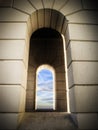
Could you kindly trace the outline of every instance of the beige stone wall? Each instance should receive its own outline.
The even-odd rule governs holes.
[[[0,129],[16,129],[18,124],[17,119],[22,119],[20,118],[25,108],[25,99],[27,76],[28,65],[29,41],[32,32],[41,27],[50,27],[57,30],[59,32],[64,34],[66,42],[67,59],[68,69],[69,96],[70,102],[70,110],[77,119],[78,127],[81,129],[98,129],[98,104],[97,100],[98,90],[98,52],[97,54],[98,46],[98,38],[97,34],[98,28],[97,23],[98,25],[97,17],[98,13],[97,8],[97,0],[55,0],[48,1],[50,0],[8,0],[4,1],[0,0],[0,60],[0,118]],[[38,11],[35,14],[34,11],[45,8],[49,8],[46,10]],[[57,13],[54,11],[48,9],[53,9],[59,11],[62,15]],[[64,15],[68,21],[66,26],[66,21]]]

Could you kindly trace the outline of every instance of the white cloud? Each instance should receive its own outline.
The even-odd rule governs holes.
[[[43,109],[41,108],[45,109],[49,108],[47,109],[51,108],[49,109],[53,108],[53,76],[51,71],[44,69],[42,70],[38,73],[38,80],[37,84],[38,82],[37,87],[37,108],[39,109]]]

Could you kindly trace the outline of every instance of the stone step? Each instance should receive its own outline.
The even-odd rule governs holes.
[[[22,122],[19,127],[18,130],[77,130],[77,127],[74,122],[71,115],[67,113],[63,112],[35,112],[31,113],[25,113],[23,118]]]

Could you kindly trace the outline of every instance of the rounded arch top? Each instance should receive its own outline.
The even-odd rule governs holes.
[[[55,30],[59,32],[60,34],[64,34],[65,33],[66,25],[67,27],[67,22],[66,18],[63,14],[56,10],[50,9],[40,9],[36,11],[31,14],[31,21],[32,27],[31,34],[37,30],[41,28],[50,28]]]
[[[44,65],[40,65],[37,69],[36,72],[38,75],[39,71],[40,71],[44,69],[48,69],[49,70],[54,74],[55,74],[55,70],[52,66],[47,64],[42,64]]]

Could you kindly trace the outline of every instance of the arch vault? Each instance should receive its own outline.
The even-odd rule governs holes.
[[[79,129],[98,129],[98,74],[98,55],[97,51],[98,45],[98,39],[97,32],[98,28],[97,13],[97,0],[6,0],[4,1],[0,0],[0,123],[0,130],[6,129],[11,130],[16,130],[20,123],[25,110],[32,111],[33,105],[31,101],[33,98],[31,91],[32,82],[27,82],[35,77],[36,68],[42,64],[48,64],[52,65],[55,69],[57,74],[57,86],[65,86],[66,92],[67,94],[64,93],[64,96],[68,98],[61,104],[66,104],[64,108],[65,109],[57,107],[59,111],[64,111],[64,115],[66,112],[70,112],[70,115],[74,121],[77,125]],[[56,42],[51,46],[47,42],[48,48],[54,48],[54,51],[50,53],[54,56],[49,59],[44,57],[43,61],[39,60],[36,54],[37,52],[35,48],[36,44],[31,44],[35,46],[30,47],[30,41],[32,41],[32,35],[37,31],[44,28],[45,29],[51,29],[56,32],[60,35],[59,40],[63,42]],[[37,60],[33,61],[34,65],[36,61],[36,65],[30,69],[29,55],[30,49],[35,56]],[[54,60],[57,55],[59,60],[51,61],[51,58]],[[66,102],[69,102],[69,108]],[[41,52],[40,58],[43,57]],[[71,111],[67,111],[68,107]],[[63,79],[64,83],[60,81]],[[49,52],[47,51],[48,56]],[[63,34],[63,38],[61,37]],[[56,52],[59,51],[59,53]]]

